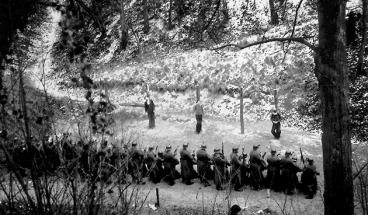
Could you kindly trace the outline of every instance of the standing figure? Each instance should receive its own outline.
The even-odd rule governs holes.
[[[181,171],[182,182],[186,184],[186,185],[190,185],[194,183],[191,180],[197,177],[197,174],[194,169],[193,166],[197,162],[195,160],[188,150],[188,143],[184,144],[183,143],[183,147],[180,151],[180,155]]]
[[[206,151],[206,145],[201,145],[201,148],[196,152],[197,160],[197,170],[201,183],[204,184],[205,187],[210,186],[209,182],[207,181],[213,178],[213,173],[211,169],[211,159],[209,155]]]
[[[177,172],[175,168],[178,163],[179,165],[179,161],[171,151],[171,146],[167,146],[165,151],[163,155],[164,176],[164,180],[171,186],[172,186],[175,184],[175,180],[179,174]]]
[[[281,175],[281,179],[283,182],[283,186],[282,188],[284,192],[288,195],[290,195],[294,194],[295,189],[297,185],[298,179],[296,173],[302,171],[292,159],[291,156],[291,152],[287,151],[285,153],[285,157],[281,159],[280,163],[280,167],[281,171],[280,170]]]
[[[302,190],[304,194],[305,194],[307,199],[312,199],[316,193],[317,191],[317,177],[315,176],[319,175],[319,173],[316,169],[316,165],[315,167],[314,162],[312,159],[307,159],[307,164],[304,168],[301,177]]]
[[[262,172],[266,165],[264,160],[260,154],[260,151],[259,153],[258,149],[260,145],[253,145],[253,149],[250,153],[250,157],[249,159],[250,165],[250,169],[251,175],[250,173],[251,181],[251,186],[254,190],[258,190],[262,188],[263,186],[264,178]]]
[[[224,189],[223,185],[225,184],[226,180],[226,172],[228,165],[231,165],[229,163],[221,152],[220,149],[214,149],[214,154],[212,158],[214,171],[214,181],[217,190],[222,190]]]
[[[133,143],[132,146],[130,153],[130,160],[129,158],[130,166],[130,172],[134,181],[138,184],[144,184],[142,181],[143,176],[144,154],[141,150],[137,148],[137,143]]]
[[[281,122],[281,116],[277,111],[276,109],[273,109],[271,115],[272,127],[271,132],[276,139],[279,139],[281,134],[281,125],[280,120]]]
[[[149,123],[149,128],[154,128],[155,126],[155,112],[154,114],[155,109],[155,105],[153,101],[150,97],[148,93],[146,99],[144,106],[145,107],[145,111],[148,115]]]
[[[199,100],[198,99],[194,107],[194,110],[197,123],[196,126],[196,133],[198,134],[202,131],[202,127],[203,111],[203,107]]]
[[[232,152],[230,155],[231,173],[231,178],[230,176],[231,183],[234,188],[235,191],[241,191],[241,186],[242,188],[241,181],[241,168],[242,164],[240,156],[238,154],[238,148],[234,148],[233,147]]]
[[[271,149],[271,156],[270,154],[267,158],[268,167],[267,165],[267,169],[266,188],[269,190],[267,191],[272,190],[277,192],[280,191],[280,160],[276,154],[276,150],[275,149]]]
[[[242,153],[241,158],[242,158],[241,175],[241,182],[242,186],[247,185],[251,184],[250,183],[251,178],[250,177],[250,167],[249,163],[246,162],[246,159],[248,155],[245,153],[244,152],[244,148],[242,149]]]
[[[160,176],[160,172],[158,167],[157,166],[157,160],[161,158],[156,157],[154,150],[154,147],[150,146],[146,155],[145,160],[146,165],[148,170],[147,175],[148,173],[149,180],[153,182],[153,183],[157,183],[161,180]]]

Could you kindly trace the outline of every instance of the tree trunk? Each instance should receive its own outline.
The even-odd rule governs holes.
[[[124,6],[124,0],[120,0],[120,15],[121,33],[121,38],[120,45],[123,50],[125,50],[127,47],[129,39],[128,31],[128,27],[125,13]]]
[[[354,205],[352,175],[352,155],[350,138],[351,134],[349,124],[350,120],[348,110],[348,75],[346,53],[345,22],[346,0],[340,0],[328,1],[326,0],[319,0],[318,18],[319,22],[319,46],[315,61],[316,65],[316,75],[318,79],[320,94],[322,105],[322,137],[324,176],[325,181],[324,186],[324,193],[325,215],[352,215],[354,212]]]
[[[240,88],[240,122],[241,130],[241,134],[244,134],[244,111],[243,96],[243,88]]]
[[[277,25],[279,24],[278,20],[278,16],[275,5],[275,1],[273,0],[269,0],[270,11],[271,21],[270,20],[271,25]]]
[[[175,8],[178,22],[178,26],[181,26],[181,23],[183,18],[185,14],[185,4],[184,0],[175,0]]]
[[[147,0],[143,0],[143,11],[144,23],[143,32],[146,34],[150,33],[149,32],[150,27],[149,24],[148,9],[148,7]]]
[[[172,23],[172,9],[173,5],[172,1],[174,0],[170,0],[169,2],[169,6],[168,19],[168,30],[171,30],[173,28]]]
[[[363,4],[362,24],[362,39],[358,62],[357,67],[357,75],[368,75],[368,73],[365,72],[364,67],[364,62],[365,50],[367,43],[367,39],[368,21],[368,13],[367,15],[368,9],[368,0],[362,0]]]

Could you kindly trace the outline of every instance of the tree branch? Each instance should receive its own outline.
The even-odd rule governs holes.
[[[272,42],[283,42],[287,41],[292,42],[296,42],[304,45],[308,47],[315,52],[317,52],[317,47],[316,47],[307,41],[306,42],[305,38],[299,37],[289,37],[285,38],[272,38],[259,41],[247,44],[243,46],[238,44],[229,44],[209,49],[212,50],[217,50],[222,49],[228,47],[235,47],[241,49],[249,48],[250,47],[267,43]]]
[[[353,179],[354,180],[359,176],[364,169],[365,168],[368,166],[368,162],[366,163],[354,174]]]
[[[297,21],[299,10],[303,1],[304,0],[300,0],[297,6],[294,18],[293,26],[292,31],[290,37],[293,37],[294,35]]]

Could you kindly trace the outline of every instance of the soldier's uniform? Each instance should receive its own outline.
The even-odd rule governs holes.
[[[179,161],[178,160],[171,151],[171,146],[167,146],[169,147],[166,147],[166,150],[163,155],[164,176],[164,180],[171,186],[175,184],[175,180],[179,174],[177,172],[175,168],[178,163],[179,165]]]
[[[147,167],[148,171],[148,175],[151,182],[152,181],[154,183],[158,183],[160,180],[159,176],[159,172],[156,163],[157,165],[157,159],[155,152],[153,151],[154,149],[153,147],[149,147],[148,151],[145,158],[145,163]]]
[[[281,172],[280,170],[281,175],[281,179],[283,183],[282,185],[282,189],[285,193],[289,195],[293,194],[297,185],[298,179],[296,175],[296,173],[301,171],[301,170],[291,158],[290,159],[291,153],[286,151],[285,156],[285,157],[280,160],[280,166]]]
[[[267,168],[267,173],[266,186],[267,188],[277,192],[280,191],[280,160],[277,156],[276,154],[276,150],[271,150],[271,155],[267,157],[267,161],[268,165]]]
[[[254,190],[257,190],[262,188],[264,180],[262,172],[263,168],[265,168],[265,162],[258,151],[259,145],[255,145],[254,144],[253,149],[250,153],[250,157],[249,160],[250,164],[251,180],[251,185]]]
[[[197,169],[200,180],[205,186],[209,186],[210,185],[208,181],[209,179],[210,181],[213,177],[213,173],[211,169],[211,159],[210,155],[206,152],[206,146],[202,144],[201,149],[197,150],[196,154],[197,158]]]
[[[319,175],[319,173],[316,169],[316,165],[315,167],[314,162],[312,159],[308,159],[307,162],[308,162],[304,168],[301,177],[302,190],[306,197],[307,198],[312,199],[316,193],[317,191],[317,177],[315,176]]]
[[[180,156],[181,170],[182,182],[188,185],[194,184],[193,183],[191,180],[197,177],[197,174],[192,166],[197,163],[196,162],[195,160],[188,150],[187,151],[188,144],[184,144],[183,147],[184,148],[180,150]]]
[[[233,186],[235,191],[240,191],[242,185],[241,184],[241,167],[242,163],[238,154],[238,148],[233,148],[233,152],[230,154],[231,174],[231,178],[230,178],[232,186]]]
[[[142,183],[143,175],[144,155],[143,151],[137,148],[137,144],[135,143],[133,143],[130,152],[129,157],[130,155],[130,171],[133,181],[134,181],[138,184]]]
[[[217,190],[222,190],[224,189],[223,185],[225,184],[226,180],[226,172],[228,165],[231,165],[229,163],[224,156],[220,151],[220,149],[215,149],[214,152],[214,156],[213,154],[212,160],[214,167],[214,181]]]

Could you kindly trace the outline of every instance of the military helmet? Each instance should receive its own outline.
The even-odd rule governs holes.
[[[201,147],[201,149],[206,149],[207,148],[206,145],[202,144]]]
[[[260,144],[256,144],[258,145],[253,145],[253,149],[255,149],[259,148]]]

